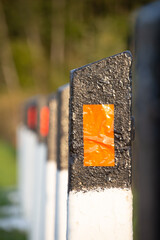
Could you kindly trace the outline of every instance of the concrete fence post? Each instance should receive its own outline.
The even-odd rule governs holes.
[[[32,218],[33,193],[34,193],[33,185],[34,179],[34,164],[36,153],[35,149],[36,149],[37,142],[36,129],[36,119],[37,115],[36,102],[36,97],[31,99],[24,103],[24,105],[22,113],[22,122],[17,131],[17,146],[18,168],[18,178],[20,197],[20,202],[22,209],[22,213],[24,217],[28,224],[30,230]]]
[[[44,239],[45,231],[45,200],[46,193],[45,189],[46,185],[46,173],[47,151],[47,144],[46,144],[49,128],[49,109],[47,101],[47,98],[43,97],[42,97],[38,99],[37,106],[38,111],[37,112],[37,126],[38,142],[36,148],[35,169],[35,173],[34,177],[35,181],[34,184],[33,207],[32,214],[33,212],[32,219],[32,227],[30,239],[33,240],[42,240]]]
[[[49,123],[49,131],[47,144],[48,152],[47,162],[46,171],[46,192],[45,213],[45,240],[54,240],[55,230],[55,214],[56,194],[56,180],[57,164],[56,159],[57,161],[57,106],[57,96],[55,95],[50,95],[48,101],[50,114]]]
[[[58,123],[57,127],[58,131],[57,142],[57,168],[58,166],[57,173],[56,194],[56,216],[55,239],[62,240],[66,239],[66,235],[67,213],[67,197],[68,175],[68,128],[69,120],[68,122],[69,110],[69,84],[68,84],[59,88],[57,93],[58,97]]]
[[[127,51],[71,71],[70,96],[70,104],[69,117],[70,121],[69,128],[69,177],[68,200],[68,212],[67,239],[72,240],[92,239],[132,240],[132,201],[131,178],[131,137],[132,133],[131,120],[132,91],[131,84],[131,66],[132,58],[130,52]]]

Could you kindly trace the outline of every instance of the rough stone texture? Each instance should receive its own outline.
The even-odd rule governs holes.
[[[57,142],[57,99],[56,95],[55,95],[50,98],[52,99],[49,99],[49,108],[50,112],[49,125],[49,131],[47,143],[48,147],[48,160],[51,161],[56,161]]]
[[[131,77],[131,66],[132,58],[130,52],[126,51],[117,55],[103,59],[99,61],[71,71],[70,109],[70,118],[69,141],[69,191],[73,190],[80,191],[87,191],[88,189],[92,189],[116,187],[128,188],[131,184],[131,108],[132,100]],[[115,167],[83,167],[83,104],[114,104],[115,111],[114,114],[114,130],[115,152]]]
[[[57,163],[58,169],[68,169],[68,138],[69,112],[69,84],[67,84],[58,89],[58,125],[57,146]]]

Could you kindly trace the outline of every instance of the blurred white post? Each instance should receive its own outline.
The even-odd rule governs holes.
[[[68,84],[58,89],[58,125],[57,146],[57,174],[56,195],[56,210],[55,239],[58,240],[62,240],[66,239],[66,235],[67,215],[67,198],[68,176],[68,139],[69,107],[69,84]]]
[[[54,240],[55,228],[55,210],[56,190],[56,179],[57,165],[56,161],[57,151],[57,142],[56,144],[57,138],[57,100],[55,95],[52,95],[49,99],[49,104],[50,118],[49,122],[50,122],[49,126],[48,145],[48,157],[46,169],[46,192],[45,213],[45,240]]]
[[[30,118],[32,118],[32,123],[35,123],[35,113],[32,111],[31,115],[30,112],[30,108],[33,108],[34,103],[33,99],[28,101],[25,105],[24,116],[24,122],[18,127],[17,132],[17,146],[18,168],[18,182],[19,188],[20,202],[22,213],[24,217],[24,218],[27,222],[29,228],[30,230],[32,218],[33,195],[34,190],[33,186],[34,180],[34,163],[36,152],[37,139],[36,134],[33,130],[33,127],[35,130],[35,128],[34,124],[30,125]]]
[[[45,184],[46,178],[46,171],[47,151],[46,138],[48,134],[49,126],[49,109],[45,98],[41,98],[39,102],[38,107],[38,115],[37,119],[38,123],[38,143],[36,147],[35,169],[35,173],[34,192],[33,198],[34,204],[33,203],[32,228],[30,240],[44,240],[45,222],[45,192],[46,182]]]

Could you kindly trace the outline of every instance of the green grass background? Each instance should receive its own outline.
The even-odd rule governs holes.
[[[4,141],[0,140],[0,208],[4,206],[8,206],[12,204],[11,200],[8,197],[8,193],[16,189],[17,181],[17,170],[16,153],[15,148]],[[16,230],[6,231],[2,229],[0,229],[0,240],[25,240],[27,239],[26,234],[27,233],[23,232]],[[0,209],[0,220],[7,216],[2,215]]]
[[[1,140],[0,141],[0,188],[4,188],[14,186],[16,186],[17,178],[17,174],[16,153],[14,147],[13,147],[7,143]]]

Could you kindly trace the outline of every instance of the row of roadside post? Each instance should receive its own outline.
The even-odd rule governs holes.
[[[131,101],[132,97],[131,88],[131,64],[132,58],[130,52],[124,52],[74,70],[71,73],[71,83],[59,88],[57,92],[48,96],[36,96],[28,100],[23,107],[23,120],[17,131],[19,170],[19,186],[22,211],[25,218],[28,224],[28,232],[29,240],[77,239],[132,239],[132,202],[131,179],[131,152],[132,132]]]
[[[29,240],[62,240],[66,239],[73,240],[90,239],[133,240],[132,189],[131,182],[134,177],[136,187],[134,196],[138,195],[137,209],[138,213],[138,221],[137,225],[138,239],[143,240],[159,239],[159,147],[160,126],[159,115],[159,98],[160,94],[159,73],[160,60],[159,47],[160,32],[159,28],[160,18],[160,1],[148,5],[136,13],[132,43],[132,47],[135,59],[134,64],[134,106],[137,122],[137,133],[134,156],[134,162],[132,162],[132,143],[134,136],[134,121],[132,115],[132,81],[131,74],[132,56],[128,51],[112,56],[71,71],[71,83],[63,86],[55,93],[48,96],[36,96],[26,102],[23,108],[23,120],[17,131],[19,170],[19,186],[22,211],[25,218],[28,223]],[[133,175],[132,164],[136,169]]]
[[[19,127],[17,132],[19,177],[19,190],[22,213],[28,224],[28,231],[29,239],[37,240],[44,239],[64,239],[64,237],[66,226],[66,207],[67,191],[68,169],[68,116],[69,84],[59,89],[56,94],[52,94],[46,97],[44,96],[37,96],[30,99],[25,103],[22,112],[22,123]]]

